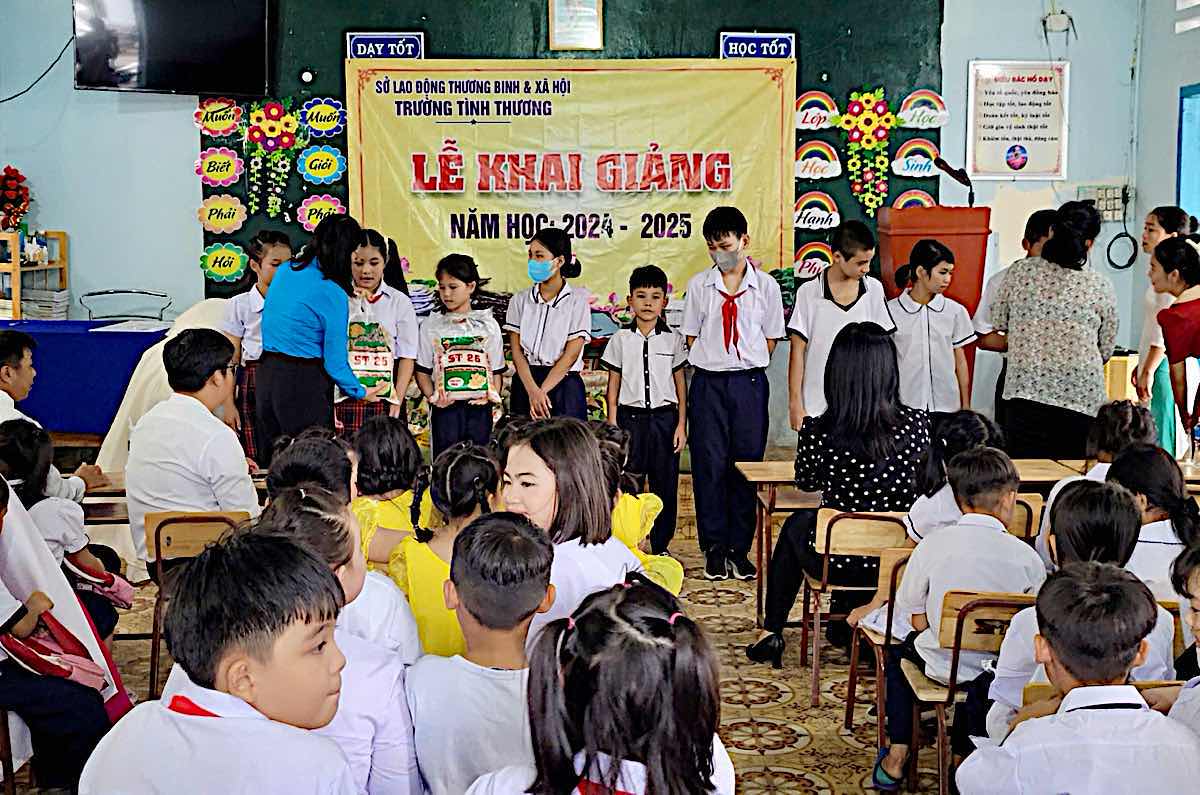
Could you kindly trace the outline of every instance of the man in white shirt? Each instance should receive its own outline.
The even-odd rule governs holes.
[[[22,419],[41,425],[17,409],[15,404],[29,396],[37,372],[33,364],[33,351],[36,347],[36,341],[26,333],[13,330],[0,330],[0,422],[16,419]],[[87,489],[108,482],[98,466],[83,464],[71,476],[63,477],[55,466],[51,466],[46,486],[48,496],[60,497],[81,503]]]
[[[126,481],[131,537],[140,559],[149,560],[153,551],[147,551],[144,528],[145,514],[164,511],[245,511],[255,518],[260,512],[258,499],[237,434],[212,413],[227,401],[235,384],[234,346],[222,333],[209,329],[189,329],[172,338],[163,349],[163,360],[174,395],[153,408],[140,419],[131,434]]]
[[[1146,638],[1156,623],[1156,604],[1148,588],[1133,575],[1111,564],[1089,562],[1070,564],[1047,580],[1038,597],[1036,609],[1040,634],[1035,637],[1036,657],[1059,695],[1028,712],[1033,718],[1018,724],[1000,746],[984,746],[975,751],[958,770],[956,780],[962,795],[1030,793],[1179,793],[1193,791],[1200,779],[1200,739],[1185,726],[1151,710],[1137,689],[1125,683],[1132,668],[1143,663],[1149,650]]]

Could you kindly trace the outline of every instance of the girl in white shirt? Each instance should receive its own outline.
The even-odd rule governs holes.
[[[955,264],[952,251],[938,240],[922,239],[913,248],[908,263],[897,270],[895,276],[897,286],[905,292],[888,302],[888,310],[896,326],[896,342],[900,375],[900,396],[905,405],[933,412],[950,412],[970,406],[969,373],[964,348],[975,340],[976,335],[969,313],[963,305],[944,295],[950,285]]]
[[[531,423],[511,441],[502,478],[503,500],[506,510],[521,514],[546,531],[556,549],[550,578],[557,594],[551,610],[535,616],[529,629],[527,647],[532,645],[540,629],[552,621],[569,616],[588,594],[624,581],[629,572],[642,570],[641,564],[625,544],[611,534],[612,502],[609,496],[598,441],[584,422],[566,417]]]
[[[528,695],[531,736],[536,764],[511,766],[480,777],[468,791],[468,795],[507,795],[521,791],[544,795],[601,792],[733,795],[735,785],[733,765],[717,734],[720,706],[717,657],[700,627],[683,613],[680,603],[669,593],[639,576],[588,597],[570,617],[558,618],[546,627],[531,653]]]
[[[356,636],[338,626],[333,636],[347,663],[341,673],[341,692],[336,714],[331,722],[315,731],[336,741],[346,756],[360,791],[372,795],[421,792],[411,722],[405,693],[403,660],[388,650]],[[317,486],[289,488],[278,495],[253,527],[253,532],[287,537],[305,548],[330,567],[341,584],[347,608],[362,593],[367,572],[356,520],[341,496]]]

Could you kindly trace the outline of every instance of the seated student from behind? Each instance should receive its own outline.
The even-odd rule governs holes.
[[[1035,550],[1005,529],[1014,509],[1020,478],[1012,461],[1000,450],[984,447],[961,452],[948,463],[948,478],[964,516],[956,525],[942,529],[922,541],[913,551],[897,592],[894,610],[898,615],[907,616],[915,630],[900,646],[891,648],[886,669],[886,712],[890,748],[880,750],[873,775],[877,789],[897,790],[912,740],[913,693],[901,669],[901,658],[915,663],[929,678],[947,684],[950,674],[952,649],[940,646],[939,633],[944,595],[953,590],[1016,593],[1035,593],[1046,577],[1044,565]],[[980,676],[987,653],[965,651],[960,654],[957,681],[962,685]]]
[[[1054,712],[1018,724],[1000,746],[979,747],[958,769],[956,780],[962,795],[1030,793],[1102,793],[1106,795],[1194,792],[1200,777],[1200,738],[1182,725],[1152,711],[1136,688],[1126,683],[1132,669],[1144,662],[1148,649],[1147,637],[1156,623],[1156,604],[1148,588],[1134,575],[1108,563],[1072,563],[1049,577],[1038,595],[1036,610],[1040,633],[1035,639],[1036,655],[1058,695],[1047,707]]]
[[[165,636],[170,655],[183,675],[173,673],[160,699],[142,703],[122,719],[100,743],[84,768],[79,795],[214,793],[359,794],[348,764],[336,742],[309,731],[327,725],[337,713],[344,657],[333,639],[334,625],[344,599],[341,586],[329,567],[289,539],[238,532],[211,546],[181,568],[166,615]]]
[[[525,655],[526,638],[533,615],[547,611],[555,598],[549,575],[555,550],[544,532],[519,514],[495,513],[477,518],[456,536],[449,580],[445,584],[445,604],[456,612],[466,640],[466,654],[449,657],[426,655],[407,671],[407,698],[415,730],[417,757],[426,789],[432,795],[459,795],[477,778],[494,769],[533,762],[526,710],[526,693],[529,673]]]
[[[386,570],[391,555],[403,538],[412,534],[414,525],[411,511],[418,480],[424,468],[421,451],[403,419],[387,416],[378,416],[368,419],[354,437],[354,447],[358,460],[357,486],[359,495],[351,504],[362,528],[364,549],[370,566],[373,570]],[[427,490],[420,500],[419,526],[428,528],[433,520],[433,505]]]
[[[144,521],[146,513],[169,511],[247,511],[252,518],[260,513],[258,498],[240,442],[235,432],[212,412],[228,401],[235,384],[234,346],[222,333],[209,329],[187,329],[166,343],[162,356],[174,395],[150,409],[138,422],[131,434],[126,476],[130,532],[140,560],[149,560],[153,551],[146,548]]]

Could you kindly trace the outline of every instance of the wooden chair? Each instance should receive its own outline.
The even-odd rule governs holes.
[[[757,493],[756,528],[756,563],[758,572],[756,586],[756,626],[761,628],[764,620],[764,595],[766,591],[767,575],[773,547],[773,526],[772,517],[777,514],[789,514],[802,509],[813,509],[819,505],[819,495],[792,488],[773,488]]]
[[[1186,647],[1179,602],[1174,600],[1158,600],[1158,604],[1172,616],[1174,627],[1172,656],[1176,659],[1185,651]]]
[[[9,714],[7,710],[0,709],[0,767],[3,777],[3,795],[16,795],[15,774],[18,768],[14,764],[9,727]]]
[[[954,702],[965,700],[965,693],[958,690],[958,672],[961,652],[968,651],[998,653],[1009,624],[1016,613],[1035,603],[1035,597],[1028,594],[990,593],[951,591],[945,594],[939,624],[939,646],[951,650],[951,663],[948,684],[944,685],[927,677],[913,661],[901,660],[901,669],[914,694],[912,721],[913,727],[913,743],[910,749],[908,779],[909,786],[915,786],[918,774],[917,761],[920,744],[920,716],[923,709],[932,706],[937,715],[937,733],[936,742],[939,776],[939,795],[948,795],[950,788],[950,770],[951,752],[947,726],[947,711]]]
[[[171,597],[171,585],[164,562],[183,560],[194,557],[229,531],[249,519],[249,514],[244,511],[228,512],[162,512],[150,513],[145,516],[145,529],[147,548],[154,550],[155,558],[154,564],[158,589],[153,615],[152,630],[148,637],[151,641],[151,651],[148,698],[157,698],[158,691],[162,633],[166,607]]]
[[[1022,705],[1026,706],[1052,697],[1056,694],[1053,686],[1048,682],[1031,682],[1025,685],[1022,695]],[[1130,682],[1139,692],[1145,690],[1163,687],[1179,686],[1184,684],[1184,680],[1147,680]]]
[[[810,633],[812,658],[810,704],[815,707],[819,704],[822,596],[833,591],[848,590],[863,591],[871,588],[835,585],[829,582],[831,555],[846,555],[879,558],[884,549],[902,547],[907,539],[902,513],[868,513],[842,512],[826,508],[818,512],[815,546],[822,556],[822,576],[818,579],[805,572],[802,590],[803,607],[801,653],[801,665],[808,664]],[[826,619],[844,618],[845,614],[831,614]]]
[[[1012,517],[1007,527],[1008,532],[1020,538],[1031,545],[1035,544],[1040,527],[1045,500],[1042,495],[1034,493],[1019,493]]]
[[[866,643],[873,652],[875,669],[875,700],[877,731],[877,747],[885,747],[885,695],[884,654],[892,639],[890,629],[893,612],[890,606],[893,602],[896,590],[912,550],[908,548],[889,548],[881,551],[876,598],[888,600],[887,625],[885,634],[881,634],[860,624],[854,628],[851,641],[849,674],[848,678],[844,728],[847,733],[853,732],[860,642]]]

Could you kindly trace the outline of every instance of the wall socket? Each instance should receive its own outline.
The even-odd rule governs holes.
[[[1082,185],[1077,188],[1077,200],[1093,200],[1097,209],[1102,215],[1104,222],[1121,222],[1124,211],[1122,196],[1124,191],[1128,191],[1128,202],[1133,203],[1133,189],[1123,185]]]

